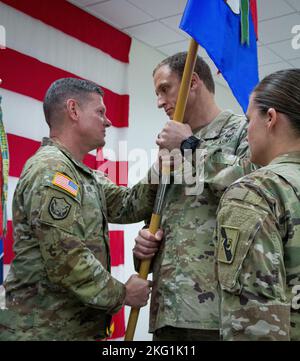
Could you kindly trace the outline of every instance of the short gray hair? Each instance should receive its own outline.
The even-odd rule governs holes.
[[[93,93],[99,94],[101,96],[105,95],[104,94],[103,90],[95,83],[91,81],[75,78],[63,78],[53,82],[47,91],[44,99],[43,106],[44,113],[46,121],[51,129],[54,118],[59,118],[59,113],[63,111],[65,105],[65,101],[70,98],[75,98],[79,100],[86,100],[87,96]]]

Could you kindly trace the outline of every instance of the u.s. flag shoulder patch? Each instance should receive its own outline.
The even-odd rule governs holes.
[[[53,181],[52,179],[52,184],[66,191],[72,195],[76,197],[77,194],[79,189],[79,185],[75,183],[72,179],[61,173],[57,172],[54,176]]]

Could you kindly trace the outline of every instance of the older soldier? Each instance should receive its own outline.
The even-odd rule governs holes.
[[[300,187],[300,69],[291,69],[276,72],[263,79],[253,92],[248,110],[249,125],[248,136],[252,161],[264,167],[241,179],[228,188],[221,201],[217,221],[217,272],[221,295],[221,329],[224,340],[300,340]]]
[[[206,151],[204,188],[197,192],[188,192],[189,187],[184,184],[171,184],[167,192],[162,219],[162,227],[164,234],[159,250],[152,262],[154,283],[151,300],[150,332],[154,333],[154,340],[217,340],[219,336],[219,322],[217,285],[214,274],[214,253],[213,234],[219,197],[228,185],[253,169],[247,157],[248,144],[245,138],[247,124],[244,117],[235,115],[230,111],[222,111],[217,105],[214,98],[215,86],[209,66],[198,56],[193,76],[183,124],[172,121],[168,122],[160,134],[157,143],[160,147],[170,150],[180,148],[183,154],[185,150],[196,151],[192,160],[194,168],[203,168],[196,156],[198,151]],[[159,108],[163,108],[171,120],[173,117],[187,53],[178,53],[162,61],[154,71],[154,83]],[[135,258],[142,259],[153,257],[158,244],[162,237],[162,231],[158,232],[156,236],[152,236],[148,230],[144,229],[139,232],[134,250]]]
[[[110,273],[110,264],[108,230],[108,222],[119,223],[141,221],[150,215],[155,194],[155,186],[137,185],[131,189],[117,186],[101,173],[90,169],[82,163],[83,156],[90,151],[105,144],[105,131],[111,124],[107,117],[101,88],[90,81],[68,78],[58,80],[51,85],[45,97],[44,104],[45,117],[50,129],[50,139],[44,139],[41,148],[25,165],[15,192],[13,201],[14,245],[15,256],[5,283],[7,310],[2,312],[0,322],[0,338],[20,340],[92,340],[104,338],[112,315],[124,305],[140,307],[146,304],[150,291],[148,282],[132,276],[125,285],[113,278]]]

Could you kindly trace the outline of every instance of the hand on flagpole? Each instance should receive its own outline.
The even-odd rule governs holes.
[[[126,293],[124,304],[135,308],[139,308],[144,306],[146,305],[149,298],[149,296],[151,292],[152,282],[147,280],[144,280],[138,277],[138,275],[132,275],[128,280],[125,285]]]
[[[156,140],[156,144],[162,149],[169,149],[167,150],[171,151],[174,149],[180,149],[180,144],[181,146],[182,141],[188,138],[193,135],[191,128],[188,124],[185,124],[177,122],[172,121],[168,121],[160,133]]]
[[[135,239],[135,246],[133,250],[133,253],[135,257],[141,260],[146,259],[152,258],[156,253],[159,249],[160,243],[163,237],[163,232],[160,228],[155,235],[151,234],[149,230],[150,229],[141,229],[138,235]]]

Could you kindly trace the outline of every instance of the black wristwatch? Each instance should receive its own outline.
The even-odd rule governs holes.
[[[193,153],[194,151],[197,147],[201,141],[202,140],[192,135],[188,138],[182,141],[181,146],[180,144],[180,149],[183,156],[184,156],[184,150],[192,150]]]

